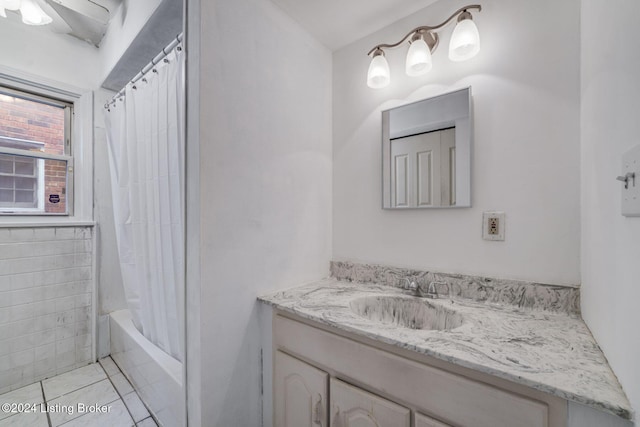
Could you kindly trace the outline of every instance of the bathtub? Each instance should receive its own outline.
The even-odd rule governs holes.
[[[172,427],[184,425],[184,399],[182,383],[182,363],[172,357],[146,339],[137,329],[134,325],[129,310],[121,310],[110,313],[110,324],[111,356],[129,380],[141,398],[158,422],[165,427]]]

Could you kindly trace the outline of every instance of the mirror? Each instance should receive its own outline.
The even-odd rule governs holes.
[[[382,112],[383,209],[440,208],[450,208],[471,207],[471,142],[472,138],[471,95],[471,87],[390,109]]]

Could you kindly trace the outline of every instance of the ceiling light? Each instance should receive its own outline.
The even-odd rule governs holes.
[[[33,0],[21,0],[20,11],[22,18],[22,22],[28,25],[44,25],[48,24],[52,22],[52,18],[44,12],[40,6]]]
[[[413,29],[398,42],[393,44],[380,44],[371,49],[368,54],[372,58],[367,77],[367,85],[372,88],[383,88],[390,83],[389,66],[384,56],[384,49],[390,49],[398,47],[406,42],[411,43],[406,57],[405,70],[408,76],[418,76],[426,74],[432,67],[432,54],[438,45],[439,37],[437,31],[457,17],[457,24],[452,35],[449,50],[449,58],[453,61],[463,61],[474,57],[480,50],[479,32],[468,9],[476,9],[481,12],[481,5],[468,5],[458,10],[442,23],[435,26],[423,26]]]
[[[0,16],[7,18],[6,10],[19,11],[22,18],[22,22],[28,25],[45,25],[50,23],[53,21],[51,17],[45,13],[38,3],[34,0],[0,0]]]

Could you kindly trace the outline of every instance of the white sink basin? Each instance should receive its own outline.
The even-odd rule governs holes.
[[[360,316],[379,323],[413,329],[446,331],[456,328],[462,325],[464,321],[462,315],[454,311],[418,298],[391,296],[361,297],[350,302],[350,307],[353,312]]]

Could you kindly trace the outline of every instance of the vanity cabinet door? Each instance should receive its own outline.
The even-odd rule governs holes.
[[[411,418],[410,410],[387,400],[331,377],[330,382],[331,410],[331,427],[410,427]]]
[[[327,416],[327,405],[328,375],[329,374],[277,350],[275,357],[274,386],[274,409],[275,427],[328,427]]]
[[[420,413],[415,413],[415,427],[452,427],[447,424],[443,423]]]

